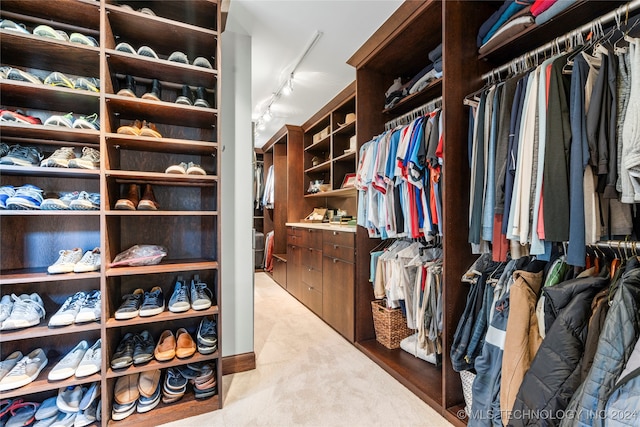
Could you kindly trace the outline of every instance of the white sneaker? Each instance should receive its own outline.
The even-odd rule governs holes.
[[[20,351],[16,351],[11,354],[4,360],[0,364],[0,380],[6,376],[15,366],[23,357],[23,355]]]
[[[51,381],[62,380],[70,377],[74,375],[78,366],[83,358],[84,355],[88,348],[88,343],[84,340],[79,343],[57,363],[49,373],[48,378]]]
[[[9,317],[13,306],[13,300],[12,300],[10,295],[6,294],[8,295],[4,295],[0,301],[0,324]]]
[[[86,351],[75,372],[75,376],[78,378],[85,377],[96,373],[100,371],[102,358],[101,339],[98,339],[95,344]]]
[[[60,250],[58,260],[52,265],[48,267],[48,273],[50,274],[69,273],[74,271],[75,264],[77,264],[82,258],[82,249],[78,248],[75,248],[71,250]]]
[[[57,397],[56,404],[59,410],[63,412],[70,413],[74,413],[74,416],[79,410],[79,405],[84,391],[80,385],[75,386],[70,386],[59,389],[59,392]]]
[[[5,377],[0,380],[0,391],[5,391],[18,388],[28,384],[35,380],[44,367],[48,364],[48,360],[45,353],[41,348],[37,348],[27,355],[22,358]]]
[[[10,330],[31,327],[39,324],[46,314],[43,301],[38,294],[34,293],[30,295],[23,294],[19,297],[14,294],[10,295],[14,302],[10,316],[1,323],[0,330]]]
[[[75,264],[72,270],[77,273],[82,272],[88,272],[100,270],[101,260],[100,249],[96,247],[91,251],[87,251],[83,256],[80,261]]]
[[[73,324],[87,296],[86,292],[79,291],[72,296],[68,297],[62,306],[50,319],[48,325],[50,327],[65,326]]]
[[[74,323],[83,323],[87,322],[98,321],[101,317],[101,294],[99,290],[95,290],[88,293],[75,317]]]

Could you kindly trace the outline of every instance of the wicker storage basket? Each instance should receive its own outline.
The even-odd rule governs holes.
[[[393,309],[387,308],[384,300],[376,300],[371,301],[374,326],[376,336],[376,340],[387,348],[392,349],[399,348],[401,340],[411,335],[415,332],[408,328],[406,321],[400,309]]]

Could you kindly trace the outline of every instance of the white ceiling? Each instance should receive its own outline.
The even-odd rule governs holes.
[[[345,63],[397,8],[403,0],[291,0],[287,1],[261,0],[231,0],[226,30],[250,35],[252,39],[252,100],[254,121],[264,111],[272,95],[289,75],[294,64],[299,58],[317,30],[323,34],[296,71],[291,95],[281,97],[272,104],[271,111],[274,118],[255,136],[255,147],[262,147],[284,124],[301,125],[355,79],[355,69]]]

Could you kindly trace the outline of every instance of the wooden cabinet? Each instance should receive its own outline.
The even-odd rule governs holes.
[[[354,234],[352,233],[324,230],[323,235],[323,246],[324,250],[323,265],[323,317],[325,321],[349,340],[353,342],[355,321],[354,314],[355,253],[354,244]]]
[[[333,196],[350,197],[355,196],[355,188],[341,188],[346,175],[355,173],[357,164],[356,135],[356,99],[354,82],[342,91],[315,115],[302,125],[304,133],[304,190],[305,197],[329,197]],[[317,193],[308,192],[310,182],[321,180],[327,187],[325,191]]]
[[[279,256],[274,256],[273,263],[273,279],[284,288],[287,289],[287,276],[295,277],[294,273],[288,271],[288,266],[290,265],[284,257],[277,255]]]
[[[201,0],[150,1],[144,3],[156,16],[136,11],[142,6],[134,2],[63,0],[52,2],[43,0],[19,1],[3,0],[1,17],[24,25],[29,32],[43,23],[55,29],[91,36],[99,43],[96,47],[0,29],[2,40],[2,66],[16,67],[43,79],[55,71],[75,80],[80,77],[99,79],[99,92],[6,79],[0,81],[0,102],[4,110],[16,110],[45,122],[47,118],[72,112],[75,119],[98,115],[98,129],[74,128],[1,121],[2,142],[37,148],[46,158],[60,147],[71,147],[78,158],[86,146],[100,152],[100,164],[97,169],[45,168],[36,164],[29,166],[0,165],[0,185],[17,187],[27,184],[37,185],[51,198],[64,192],[83,191],[100,194],[98,210],[0,210],[0,282],[3,294],[39,293],[48,316],[36,327],[0,333],[0,358],[18,349],[24,354],[42,346],[50,363],[34,382],[18,389],[0,393],[0,398],[22,397],[36,402],[55,395],[60,387],[101,382],[103,425],[115,424],[110,418],[114,383],[124,375],[195,362],[209,362],[216,365],[218,393],[207,400],[196,400],[191,390],[177,404],[160,405],[148,414],[133,414],[126,419],[126,426],[147,425],[151,416],[157,425],[222,407],[220,310],[221,294],[219,254],[220,169],[218,108],[220,51],[217,26],[220,21],[218,2]],[[109,362],[124,333],[148,330],[156,340],[164,329],[186,328],[194,338],[202,317],[213,316],[217,319],[218,351],[160,364],[156,361],[118,371],[111,370]],[[178,274],[189,282],[196,274],[212,290],[213,304],[208,310],[177,313],[165,312],[151,317],[116,320],[114,316],[123,296],[138,288],[148,291],[160,285],[168,302]],[[48,382],[47,374],[63,356],[83,338],[91,344],[102,338],[103,369],[87,378]],[[101,321],[52,329],[47,327],[48,321],[68,297],[79,291],[100,290],[102,306]],[[78,247],[85,251],[100,247],[102,268],[98,272],[49,275],[46,268],[57,260],[59,250]],[[111,267],[117,254],[136,244],[161,244],[169,255],[156,266]],[[152,186],[159,210],[116,210],[114,206],[132,184]],[[161,138],[119,133],[119,127],[131,125],[136,120],[153,123]],[[166,168],[181,162],[199,164],[207,175],[167,174]],[[157,54],[157,58],[115,50],[120,41],[128,43],[135,49],[148,45]],[[197,106],[175,103],[185,85],[202,100]],[[118,95],[128,75],[134,78],[131,96]],[[159,99],[141,98],[151,90],[154,78],[160,83]],[[189,64],[169,61],[168,57],[177,50],[186,54]],[[197,56],[209,60],[211,68],[192,65]],[[127,2],[133,9],[120,7]],[[42,339],[54,335],[55,341]]]

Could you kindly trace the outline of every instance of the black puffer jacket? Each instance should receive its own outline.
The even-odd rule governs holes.
[[[517,396],[509,422],[509,426],[519,427],[524,426],[556,426],[561,421],[555,417],[556,411],[564,410],[580,383],[580,364],[587,335],[591,303],[596,294],[610,283],[607,278],[589,277],[566,281],[545,290],[547,300],[554,308],[555,319],[550,327],[529,369],[525,375]]]
[[[587,377],[572,399],[567,409],[577,416],[563,418],[561,426],[603,426],[603,420],[601,416],[604,412],[606,401],[631,354],[640,334],[640,270],[637,262],[633,261],[629,266],[637,267],[626,271],[620,280],[620,284],[606,318],[592,366]]]

